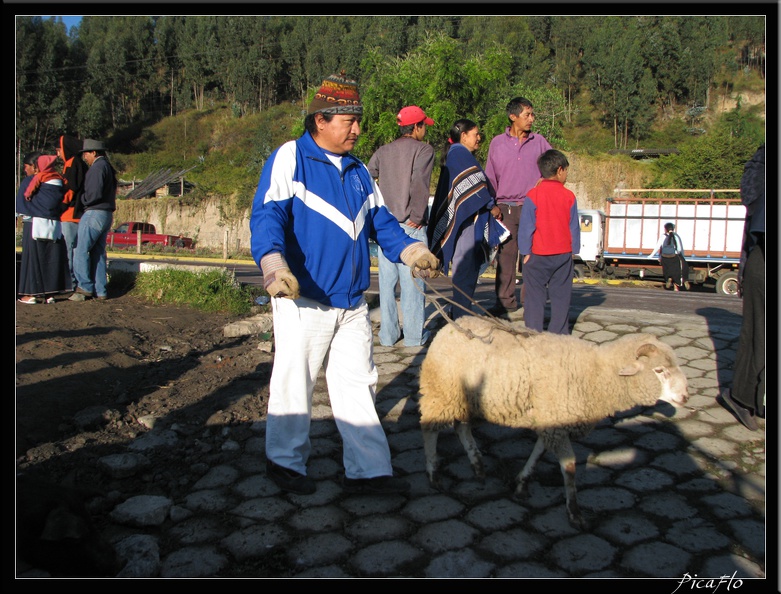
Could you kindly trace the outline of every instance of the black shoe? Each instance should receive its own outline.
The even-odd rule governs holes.
[[[266,472],[267,476],[283,491],[304,495],[313,494],[316,490],[316,485],[314,480],[309,477],[287,468],[276,464],[267,459]]]
[[[351,479],[344,477],[342,480],[342,485],[345,492],[352,493],[383,494],[401,494],[408,493],[410,489],[409,483],[403,479],[391,476],[381,476],[365,479]]]
[[[486,311],[493,316],[498,318],[509,319],[509,311],[504,307],[499,305],[495,305]]]
[[[758,430],[758,425],[755,419],[753,412],[733,400],[729,389],[725,389],[721,395],[723,401],[745,427],[751,431],[755,431]]]

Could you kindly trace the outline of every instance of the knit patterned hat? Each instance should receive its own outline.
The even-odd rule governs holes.
[[[325,79],[320,88],[315,94],[308,108],[308,113],[345,114],[362,115],[363,110],[359,96],[357,82],[346,78],[346,74],[343,69],[339,74],[332,75]]]

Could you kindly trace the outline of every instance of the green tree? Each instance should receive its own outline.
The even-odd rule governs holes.
[[[583,52],[584,42],[587,32],[587,21],[581,17],[561,16],[563,17],[538,17],[538,19],[549,19],[549,31],[548,44],[552,51],[553,66],[552,81],[557,88],[561,89],[566,105],[565,120],[571,122],[574,114],[576,97],[580,91],[582,85],[583,73],[581,59]]]
[[[550,81],[551,64],[549,58],[549,52],[542,40],[537,38],[532,31],[529,17],[523,16],[465,16],[460,18],[460,25],[458,31],[458,38],[463,41],[469,55],[475,56],[497,45],[501,45],[507,52],[509,60],[510,75],[513,80],[521,79],[533,85],[543,85]]]
[[[78,36],[86,51],[88,79],[85,86],[91,93],[105,102],[114,129],[128,125],[144,117],[143,102],[160,84],[154,68],[153,53],[153,31],[154,23],[150,17],[127,16],[111,17],[83,17]]]
[[[739,188],[744,165],[764,140],[764,133],[753,123],[753,116],[745,115],[738,109],[721,116],[714,126],[704,135],[694,138],[679,149],[679,154],[663,157],[653,164],[654,176],[651,187],[670,187],[691,189],[730,188]]]
[[[687,92],[688,105],[710,107],[710,91],[716,75],[724,64],[725,56],[718,48],[726,46],[727,40],[726,17],[695,16],[680,19],[681,30],[680,35],[685,49],[681,67],[683,85]]]
[[[686,98],[682,57],[684,50],[680,37],[680,17],[664,17],[652,16],[638,18],[639,30],[644,41],[641,47],[644,62],[654,80],[658,97],[658,103],[666,112],[669,117],[679,101]]]
[[[17,144],[16,149],[18,163],[22,153],[32,150],[53,150],[59,135],[66,131],[69,102],[65,81],[73,75],[68,63],[68,41],[64,24],[50,19],[44,20],[39,17],[17,17],[15,22],[16,42],[16,129]]]
[[[588,41],[583,60],[593,104],[601,110],[604,123],[611,126],[613,130],[615,148],[626,148],[631,131],[635,128],[637,137],[646,130],[643,124],[647,117],[646,112],[652,109],[655,96],[650,71],[645,68],[641,48],[643,41],[639,34],[637,20],[633,18],[609,17],[602,21]]]
[[[177,43],[179,55],[183,68],[183,79],[190,88],[192,95],[193,106],[199,110],[204,110],[206,92],[214,86],[216,78],[215,73],[219,63],[219,51],[217,33],[217,21],[219,17],[213,16],[189,16],[184,19],[182,28],[178,30],[178,38]]]
[[[737,62],[740,69],[755,70],[764,78],[766,57],[766,24],[767,16],[735,16],[727,19],[727,25],[731,41],[738,50]]]

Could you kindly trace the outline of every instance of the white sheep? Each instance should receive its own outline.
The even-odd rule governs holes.
[[[481,454],[471,432],[470,420],[478,417],[501,426],[532,429],[539,436],[530,457],[517,478],[516,497],[520,496],[537,461],[546,449],[557,455],[564,481],[567,511],[572,524],[582,529],[586,528],[577,503],[575,483],[576,460],[570,439],[585,437],[603,418],[639,406],[651,406],[661,399],[679,407],[688,401],[687,381],[671,347],[649,334],[631,334],[600,345],[576,337],[520,330],[504,330],[487,318],[468,316],[458,320],[462,330],[451,324],[441,330],[431,343],[421,368],[419,404],[428,478],[435,488],[441,488],[437,475],[437,437],[440,430],[453,426],[468,455],[476,477],[485,478]]]

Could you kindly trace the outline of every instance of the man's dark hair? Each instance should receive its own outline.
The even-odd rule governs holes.
[[[331,122],[335,115],[340,115],[334,113],[317,112],[306,115],[304,123],[305,130],[309,132],[313,137],[317,135],[318,130],[315,121],[315,116],[319,113],[323,118],[327,122]],[[357,115],[359,123],[362,116]]]
[[[25,154],[23,160],[23,164],[33,166],[37,166],[37,159],[44,154],[39,151],[35,151]]]
[[[513,115],[517,116],[526,108],[533,109],[532,103],[527,99],[523,97],[515,97],[507,104],[506,109],[507,116]]]
[[[418,124],[419,123],[414,123],[416,124],[411,124],[404,126],[399,126],[399,135],[402,136],[407,135],[412,133],[415,128]]]
[[[554,177],[557,173],[559,168],[568,168],[569,163],[565,155],[561,152],[554,149],[550,149],[542,154],[538,159],[537,163],[542,177],[548,179]]]
[[[314,137],[317,133],[317,127],[315,121],[315,117],[319,112],[315,112],[317,113],[308,114],[305,119],[304,125],[306,130]],[[320,113],[326,122],[330,122],[334,117],[335,114],[329,113]]]

